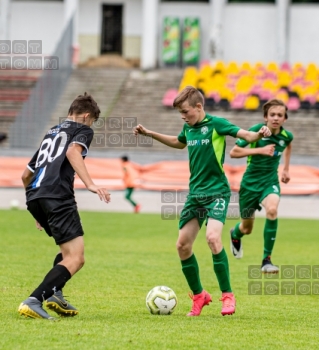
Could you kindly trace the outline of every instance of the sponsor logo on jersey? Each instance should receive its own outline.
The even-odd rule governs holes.
[[[201,128],[201,133],[204,135],[208,133],[208,128],[209,127],[205,126]]]
[[[201,140],[191,140],[187,141],[187,146],[198,146],[205,145],[209,144],[210,140],[208,139],[203,139]]]
[[[266,140],[270,140],[270,138],[263,138],[261,139],[265,141]]]

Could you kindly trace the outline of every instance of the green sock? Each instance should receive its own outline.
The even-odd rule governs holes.
[[[232,236],[233,239],[241,239],[244,235],[240,230],[239,228],[240,224],[241,223],[237,223],[235,226],[231,236]]]
[[[271,255],[274,245],[276,237],[277,230],[278,224],[278,219],[273,220],[267,219],[266,220],[264,228],[264,251],[263,258],[264,260],[267,256]]]
[[[197,294],[201,293],[203,290],[203,288],[200,281],[199,270],[198,264],[196,258],[194,254],[189,258],[181,261],[182,266],[182,270],[184,274],[190,288],[194,295]]]
[[[138,204],[137,203],[131,199],[131,195],[132,195],[134,189],[132,188],[127,188],[126,190],[125,197],[134,207]]]
[[[232,290],[230,284],[229,267],[228,263],[228,259],[225,251],[223,247],[223,250],[218,254],[212,254],[214,270],[219,283],[220,289],[223,293],[226,292],[232,292]]]

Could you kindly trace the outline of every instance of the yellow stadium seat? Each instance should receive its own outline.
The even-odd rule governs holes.
[[[245,109],[248,110],[257,110],[259,107],[260,102],[258,98],[259,97],[253,96],[248,96],[245,101],[244,106]]]
[[[251,71],[252,69],[252,68],[249,62],[243,62],[241,66],[241,70],[244,71]]]
[[[225,73],[229,75],[230,74],[235,75],[239,73],[239,69],[237,63],[233,61],[231,61],[226,68]]]
[[[286,86],[287,87],[289,86],[292,80],[291,73],[290,75],[288,71],[282,71],[278,73],[278,82],[280,87]]]
[[[214,70],[224,72],[226,68],[225,63],[222,61],[217,61],[214,67],[213,66]]]
[[[270,62],[267,66],[267,70],[271,72],[275,72],[275,73],[279,71],[279,70],[278,66],[276,62]]]
[[[276,93],[275,97],[280,100],[281,100],[285,103],[287,103],[289,99],[289,95],[288,95],[287,91],[283,90],[280,90]]]
[[[268,79],[263,82],[262,87],[267,90],[274,92],[278,90],[278,84],[274,83],[272,80]]]

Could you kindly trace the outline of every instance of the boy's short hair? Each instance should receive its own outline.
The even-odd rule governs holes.
[[[288,115],[287,112],[288,108],[287,107],[283,101],[278,99],[272,99],[268,101],[263,105],[263,109],[264,117],[266,117],[270,108],[274,106],[281,106],[285,108],[285,119],[288,119]]]
[[[99,117],[101,111],[93,97],[85,92],[84,95],[79,95],[72,103],[69,109],[68,114],[69,115],[74,115],[72,114],[78,115],[84,113],[89,113],[91,118],[92,118],[96,121]]]
[[[179,92],[179,93],[176,97],[173,103],[173,107],[176,108],[180,108],[182,104],[186,101],[188,101],[188,102],[191,107],[195,107],[197,103],[200,103],[203,107],[204,105],[204,97],[202,93],[197,89],[192,86],[186,86],[183,90]]]

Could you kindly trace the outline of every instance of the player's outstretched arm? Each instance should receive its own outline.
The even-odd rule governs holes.
[[[147,129],[142,126],[144,125],[138,124],[133,130],[133,132],[136,136],[140,134],[140,135],[144,135],[152,138],[168,146],[173,148],[182,149],[186,147],[186,144],[182,143],[178,140],[177,136],[174,136],[157,133],[153,131]]]
[[[262,126],[260,130],[258,132],[243,130],[245,129],[240,129],[237,134],[236,137],[243,139],[249,143],[251,143],[255,142],[259,140],[263,137],[267,137],[271,136],[271,132],[267,126]]]
[[[290,142],[289,144],[285,150],[284,153],[284,166],[281,178],[281,181],[284,183],[288,183],[290,180],[289,168],[291,155],[292,149],[292,145]]]
[[[69,146],[69,147],[66,153],[66,156],[74,170],[85,185],[88,190],[94,193],[98,194],[100,199],[107,203],[110,202],[110,195],[106,188],[101,187],[94,184],[88,172],[83,159],[82,154],[83,149],[81,145],[74,143]]]
[[[275,148],[275,144],[271,144],[263,147],[251,148],[244,148],[237,145],[236,145],[231,149],[230,153],[230,157],[233,158],[241,158],[249,156],[260,155],[268,156],[270,157],[274,155]]]

